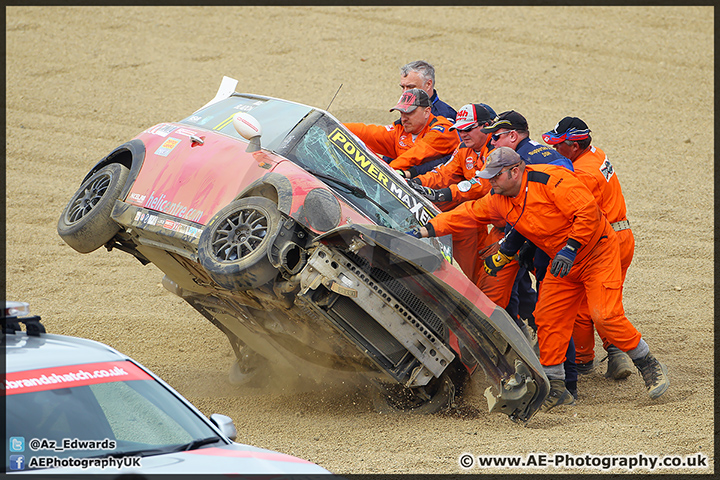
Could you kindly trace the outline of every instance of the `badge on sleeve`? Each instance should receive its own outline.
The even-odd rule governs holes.
[[[465,192],[469,191],[472,185],[472,183],[466,180],[463,180],[457,184],[458,190],[461,192]]]

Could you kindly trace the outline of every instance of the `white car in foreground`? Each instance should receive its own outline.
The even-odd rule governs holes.
[[[231,418],[214,413],[209,419],[166,383],[144,367],[111,347],[91,340],[46,333],[39,316],[30,316],[27,303],[6,302],[3,323],[6,371],[5,388],[7,445],[5,466],[7,473],[60,473],[227,474],[287,475],[292,474],[329,474],[322,467],[297,457],[234,442],[236,431]]]

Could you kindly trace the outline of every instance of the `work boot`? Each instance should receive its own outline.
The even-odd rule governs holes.
[[[608,363],[607,370],[605,374],[605,378],[612,378],[616,380],[627,378],[633,371],[633,366],[630,357],[624,352],[613,345],[610,345],[607,350],[608,356]]]
[[[640,359],[633,359],[633,362],[642,376],[651,399],[655,399],[661,396],[669,387],[669,378],[667,372],[667,368],[662,364],[649,352],[646,356]]]
[[[594,360],[591,361],[586,363],[576,363],[576,369],[578,374],[581,375],[587,375],[593,372],[594,370]]]
[[[572,394],[566,388],[564,380],[558,379],[550,379],[550,391],[541,408],[544,413],[555,407],[561,405],[575,405],[575,400]]]

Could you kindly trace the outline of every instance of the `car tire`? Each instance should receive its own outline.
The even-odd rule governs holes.
[[[431,398],[423,398],[415,391],[398,384],[389,386],[385,389],[375,390],[372,400],[375,410],[382,414],[417,414],[421,415],[437,413],[449,409],[455,402],[455,386],[448,373],[444,373],[438,378],[433,380],[425,389]]]
[[[249,197],[232,202],[214,215],[200,236],[198,248],[198,259],[209,275],[220,287],[234,291],[240,291],[257,288],[273,279],[278,273],[271,263],[268,254],[271,242],[281,224],[282,217],[274,202],[264,197]]]
[[[57,230],[60,237],[75,250],[81,253],[90,253],[110,241],[121,228],[111,217],[115,202],[119,197],[129,175],[129,169],[120,163],[113,163],[103,167],[83,182],[64,209],[58,221]]]

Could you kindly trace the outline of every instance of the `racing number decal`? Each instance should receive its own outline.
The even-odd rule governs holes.
[[[382,186],[391,194],[407,207],[421,225],[425,225],[434,215],[420,202],[416,200],[407,193],[391,178],[374,164],[338,127],[328,137],[330,141],[352,161],[366,174],[375,181]]]

